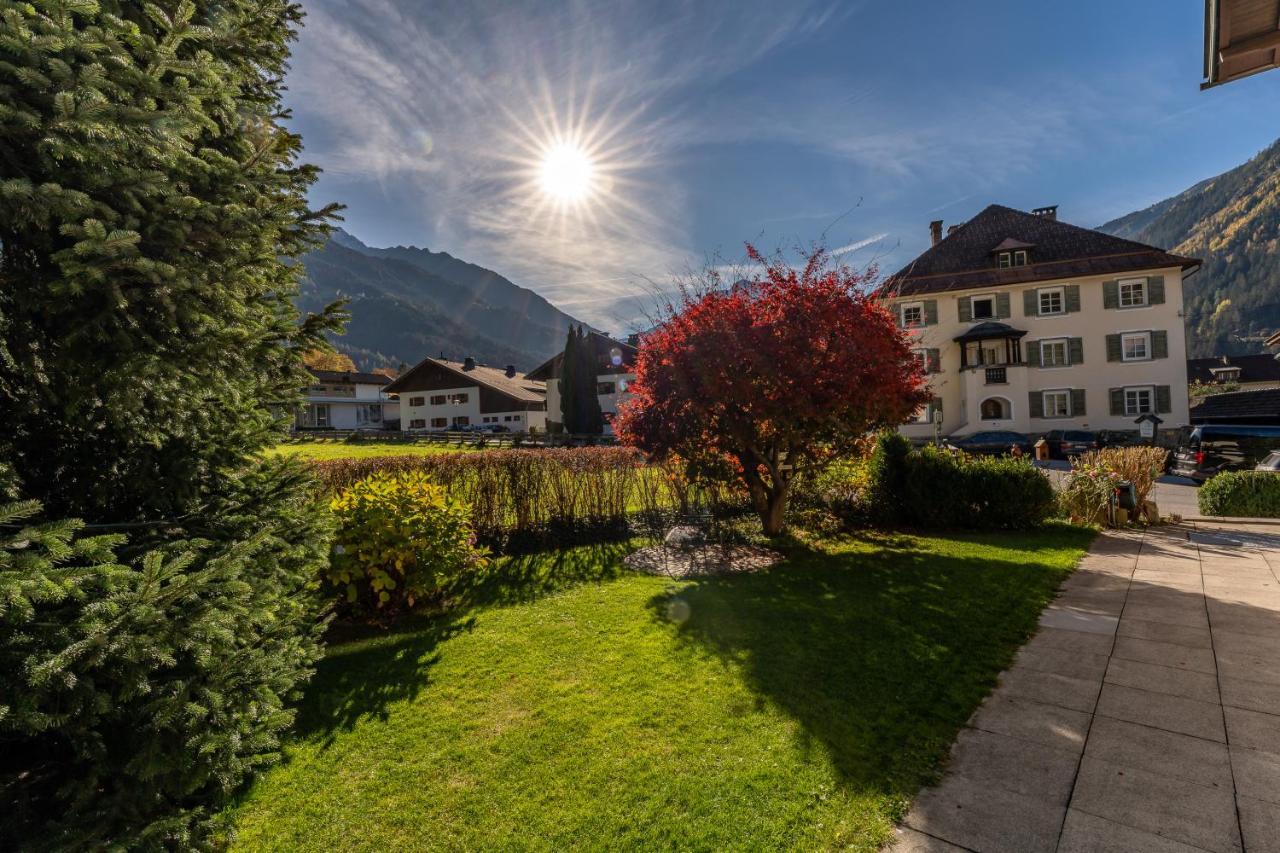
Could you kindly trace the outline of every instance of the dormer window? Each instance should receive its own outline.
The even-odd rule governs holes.
[[[1028,264],[1028,254],[1026,250],[1017,250],[1013,251],[1003,251],[998,254],[998,267],[1003,269],[1013,267],[1024,266]]]
[[[1028,262],[1028,256],[1026,250],[1018,250],[1013,253],[1013,266],[1025,266]]]
[[[1001,252],[998,256],[998,264],[999,268],[1008,268],[1012,266],[1012,252]]]

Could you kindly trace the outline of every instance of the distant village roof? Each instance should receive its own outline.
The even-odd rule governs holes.
[[[381,386],[386,385],[393,380],[389,377],[381,374],[353,371],[338,371],[308,368],[309,372],[320,382],[335,383],[372,384]]]
[[[1106,275],[1170,267],[1193,269],[1201,265],[1198,260],[1175,255],[1158,248],[1058,221],[1055,214],[1033,214],[994,204],[955,229],[890,278],[881,289],[882,295],[909,296],[1093,275]],[[1013,246],[1029,249],[1029,264],[1000,268],[995,253]]]
[[[474,385],[484,386],[523,402],[534,403],[546,402],[546,387],[544,382],[533,380],[526,375],[512,370],[508,375],[508,369],[494,367],[467,360],[462,362],[428,357],[399,377],[384,390],[391,393],[403,393],[422,389],[415,380],[424,366],[432,365],[455,374],[463,380],[458,386]]]
[[[595,351],[600,374],[632,373],[638,349],[633,345],[616,340],[606,335],[593,331],[588,333]],[[544,381],[559,377],[561,364],[563,360],[563,351],[528,373],[528,377]]]
[[[1192,424],[1280,424],[1280,389],[1260,389],[1219,394],[1208,396],[1189,410]]]
[[[1240,374],[1231,380],[1244,383],[1263,382],[1273,382],[1280,383],[1280,363],[1275,356],[1268,354],[1237,356],[1221,356],[1209,358],[1189,359],[1187,363],[1188,380],[1209,383],[1226,379],[1220,374],[1225,371],[1230,372],[1235,368]]]

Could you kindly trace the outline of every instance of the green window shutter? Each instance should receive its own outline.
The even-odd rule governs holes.
[[[1010,294],[1007,292],[998,292],[996,295],[996,319],[1007,319],[1011,317],[1011,311]]]
[[[1083,363],[1083,345],[1082,338],[1077,337],[1068,339],[1068,363],[1074,365]]]
[[[1068,285],[1064,287],[1065,295],[1065,310],[1069,313],[1079,312],[1081,310],[1080,289],[1079,285]]]
[[[1167,331],[1161,330],[1151,331],[1151,336],[1152,358],[1168,358],[1168,335]]]
[[[1034,289],[1023,292],[1024,308],[1024,316],[1031,317],[1038,316],[1038,291]]]
[[[1171,388],[1167,385],[1161,385],[1155,387],[1155,402],[1156,412],[1162,414],[1171,412]]]
[[[934,348],[926,349],[927,372],[932,373],[937,373],[941,371],[940,362],[940,349]]]
[[[925,325],[933,326],[938,323],[937,300],[925,300],[923,304]]]
[[[1041,367],[1041,362],[1040,341],[1030,341],[1026,343],[1026,364],[1033,367]]]
[[[1070,393],[1071,397],[1071,413],[1073,417],[1078,417],[1087,414],[1086,409],[1086,393],[1084,389],[1072,389]]]
[[[1103,282],[1103,291],[1104,309],[1117,309],[1119,306],[1119,301],[1118,280],[1109,280]]]
[[[931,420],[934,413],[943,411],[943,399],[940,397],[933,397],[930,406],[930,412]]]
[[[958,313],[959,322],[971,322],[971,304],[969,299],[965,297],[961,297],[957,299]]]
[[[1042,393],[1037,391],[1031,391],[1029,394],[1029,409],[1031,418],[1044,418],[1043,398]]]
[[[1113,362],[1122,361],[1122,353],[1121,336],[1117,334],[1106,335],[1106,342],[1107,362]]]
[[[1148,304],[1154,305],[1165,303],[1165,287],[1163,275],[1148,276],[1147,292],[1148,290]]]
[[[1123,388],[1109,388],[1110,406],[1110,415],[1124,415],[1124,392]]]

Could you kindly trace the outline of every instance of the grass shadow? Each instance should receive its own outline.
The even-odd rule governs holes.
[[[1062,549],[1086,547],[1091,532],[1052,528],[1044,533],[935,535],[928,546],[903,534],[852,534],[823,549],[786,548],[787,561],[767,572],[701,580],[649,601],[657,620],[681,613],[680,640],[705,648],[739,669],[756,695],[801,723],[802,749],[825,749],[844,784],[909,798],[930,776],[959,729],[1036,626],[1038,615],[1070,568]],[[1027,554],[992,557],[992,544]],[[1055,549],[1058,559],[1036,556]]]

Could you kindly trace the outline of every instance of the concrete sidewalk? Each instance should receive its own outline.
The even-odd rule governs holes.
[[[958,738],[941,783],[920,793],[891,849],[895,851],[1010,851],[1125,851],[1280,851],[1280,530],[1274,527],[1196,525],[1101,535],[1041,620],[1041,627]]]

